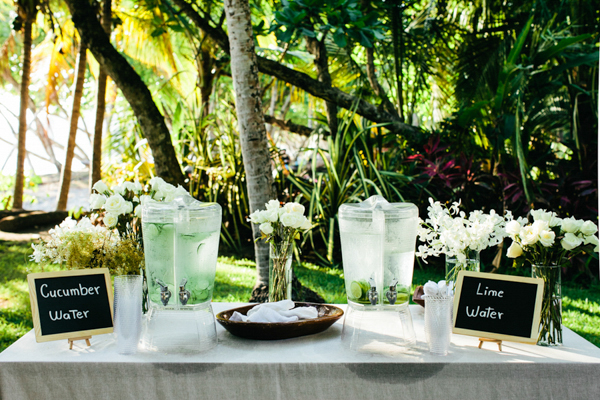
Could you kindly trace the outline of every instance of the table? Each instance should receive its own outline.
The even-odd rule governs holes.
[[[423,331],[423,309],[419,306],[410,306],[418,345],[409,354],[380,354],[375,348],[371,353],[350,351],[343,346],[340,337],[343,325],[343,318],[327,330],[319,334],[280,341],[255,341],[234,337],[217,324],[219,345],[208,352],[194,355],[172,355],[144,352],[131,356],[118,355],[112,334],[92,337],[92,347],[86,347],[84,342],[76,342],[73,350],[68,350],[67,340],[37,344],[32,330],[0,354],[0,398],[5,399],[155,399],[311,399],[467,399],[600,399],[600,349],[596,347],[568,329],[564,327],[564,347],[550,348],[504,341],[501,353],[493,343],[484,344],[483,349],[478,349],[478,338],[453,334],[450,352],[445,358],[428,354]],[[229,303],[212,303],[215,313],[241,305]]]

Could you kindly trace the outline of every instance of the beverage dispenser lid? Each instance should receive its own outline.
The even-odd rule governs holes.
[[[357,218],[371,218],[374,212],[379,211],[384,213],[386,219],[391,218],[399,218],[403,219],[407,218],[418,217],[418,209],[416,205],[412,203],[403,202],[397,203],[390,203],[383,197],[379,195],[374,195],[362,202],[358,203],[346,203],[340,206],[339,215],[342,218],[352,217]]]
[[[145,199],[142,203],[142,219],[151,222],[172,222],[177,219],[180,211],[187,211],[194,216],[213,216],[220,215],[222,211],[221,207],[218,203],[198,201],[188,194],[180,194],[171,201],[158,201],[151,199]]]
[[[184,194],[175,198],[172,203],[174,203],[175,207],[178,211],[188,211],[192,215],[196,217],[205,216],[209,217],[212,216],[221,215],[222,210],[221,206],[217,203],[211,202],[202,202],[194,198],[188,194]]]

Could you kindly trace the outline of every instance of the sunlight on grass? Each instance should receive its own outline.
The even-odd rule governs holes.
[[[588,289],[563,287],[563,324],[587,340],[600,347],[600,286],[596,285]]]

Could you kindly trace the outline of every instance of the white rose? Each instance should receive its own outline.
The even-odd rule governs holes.
[[[257,211],[251,214],[250,213],[249,220],[253,223],[258,224],[262,224],[266,222],[268,222],[267,221],[264,215],[264,211]]]
[[[134,185],[134,189],[133,190],[136,194],[140,194],[141,193],[143,189],[142,185],[138,182],[137,181],[132,185]]]
[[[568,232],[561,241],[561,243],[562,247],[566,250],[571,250],[577,247],[583,243],[583,239],[576,236],[575,234]]]
[[[118,215],[117,215],[107,212],[104,217],[104,223],[106,227],[110,228],[115,227],[118,221]]]
[[[522,228],[519,234],[519,235],[521,239],[521,243],[524,245],[531,245],[535,244],[538,240],[538,234],[537,230],[530,225],[531,226],[526,226]]]
[[[132,212],[133,210],[133,205],[132,203],[128,201],[124,201],[119,214],[127,214]]]
[[[583,221],[582,220],[578,220],[573,217],[569,217],[571,218],[566,218],[562,220],[561,227],[564,232],[571,233],[577,233],[582,225],[583,225]]]
[[[536,221],[543,221],[550,222],[553,213],[542,209],[537,209],[539,210],[531,210],[531,214],[535,222]]]
[[[295,213],[304,214],[305,208],[304,206],[298,203],[292,202],[288,203],[287,202],[284,206],[285,211]]]
[[[166,183],[160,187],[160,191],[163,195],[164,197],[163,201],[168,202],[173,201],[176,197],[180,196],[180,193],[176,187],[170,184]],[[185,190],[183,191],[187,193]]]
[[[159,177],[153,177],[155,178],[150,179],[149,183],[153,190],[159,190],[162,185],[167,183],[161,178]]]
[[[123,195],[125,192],[125,187],[122,185],[114,185],[111,189],[113,193]]]
[[[116,194],[107,198],[103,208],[109,213],[117,215],[122,214],[121,210],[126,206],[125,204],[126,202],[122,196],[118,194]]]
[[[507,250],[507,257],[510,258],[516,258],[522,255],[523,251],[521,247],[518,243],[513,241],[509,248]]]
[[[305,216],[305,219],[302,224],[302,225],[298,228],[307,231],[305,230],[310,230],[312,228],[312,224]]]
[[[593,235],[589,236],[586,236],[584,239],[584,243],[587,244],[593,244],[595,247],[593,251],[596,252],[600,251],[599,250],[599,241],[597,236]]]
[[[539,235],[540,232],[551,229],[549,228],[549,224],[547,221],[541,220],[537,220],[539,221],[535,221],[532,225],[532,229]]]
[[[518,235],[521,229],[522,228],[520,223],[516,220],[512,220],[506,224],[505,231],[510,235]]]
[[[281,221],[284,226],[294,228],[298,228],[303,224],[303,220],[301,219],[305,218],[305,217],[296,213],[286,213],[281,217]]]
[[[136,205],[135,212],[135,216],[139,218],[141,218],[142,214],[142,206],[141,204],[137,206]]]
[[[584,244],[591,244],[598,245],[599,243],[598,237],[594,235],[589,235],[591,236],[586,236],[582,239],[584,240]]]
[[[102,207],[104,204],[106,200],[105,196],[97,194],[91,194],[89,200],[90,206],[92,210],[98,209]]]
[[[267,222],[268,223],[262,223],[259,227],[261,231],[262,232],[266,235],[269,235],[273,233],[273,228],[271,224]]]
[[[101,180],[99,180],[93,185],[93,189],[97,191],[99,193],[104,193],[108,191],[109,189],[107,185]]]
[[[539,234],[539,239],[541,244],[545,247],[550,247],[554,244],[555,236],[556,236],[554,231],[550,230],[542,230]]]
[[[591,221],[586,221],[581,225],[580,229],[582,234],[587,235],[585,236],[594,235],[598,230],[598,229],[595,223]]]
[[[553,215],[549,223],[549,226],[552,227],[560,226],[562,223],[562,219],[558,217],[557,217],[555,213],[553,213]]]
[[[278,209],[272,208],[273,209],[268,209],[262,212],[264,213],[263,215],[266,220],[266,221],[271,222],[278,222],[276,221],[280,218],[279,217]]]
[[[122,186],[125,189],[123,190],[128,190],[132,192],[135,192],[136,188],[135,184],[132,182],[124,182]]]
[[[269,202],[265,204],[266,210],[277,209],[281,206],[280,205],[279,201],[274,199],[275,200],[270,200]]]

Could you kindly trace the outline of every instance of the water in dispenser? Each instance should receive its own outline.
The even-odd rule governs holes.
[[[342,341],[350,348],[358,351],[389,347],[401,352],[409,349],[415,345],[415,336],[410,311],[408,306],[413,274],[415,249],[418,221],[418,208],[412,203],[389,203],[381,196],[373,196],[361,203],[343,204],[339,210],[339,219],[345,283],[348,303],[342,334]]]
[[[221,207],[215,203],[203,203],[186,194],[176,198],[170,202],[145,201],[142,207],[142,223],[146,268],[146,279],[148,287],[149,310],[142,336],[143,346],[149,350],[171,353],[181,352],[185,353],[203,351],[213,347],[217,344],[215,320],[211,305],[216,269],[222,212]]]

